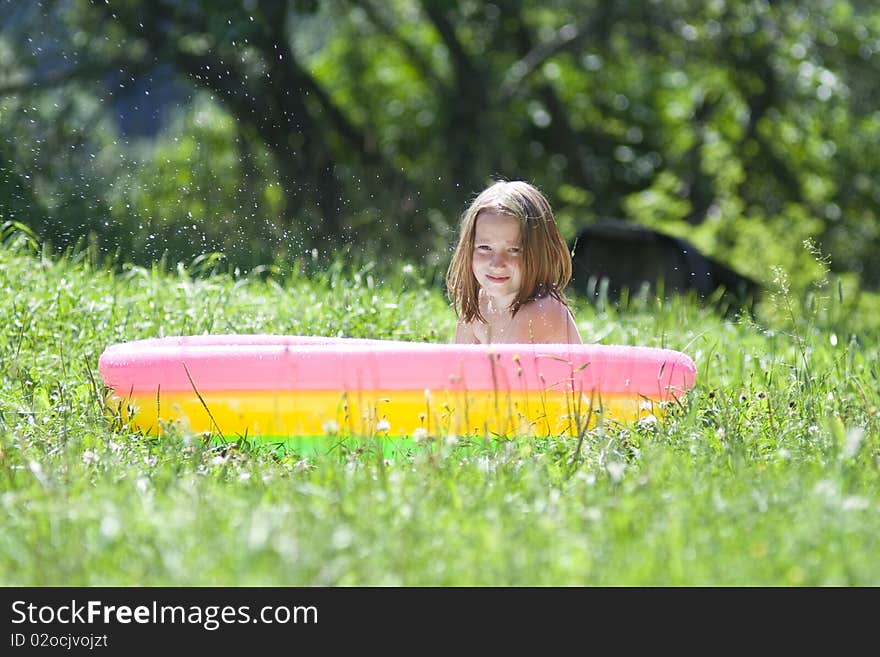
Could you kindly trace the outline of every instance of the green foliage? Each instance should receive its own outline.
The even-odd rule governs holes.
[[[175,259],[185,262],[205,253],[222,252],[233,263],[253,263],[290,253],[294,258],[302,254],[302,240],[283,230],[285,201],[264,149],[255,150],[237,137],[235,125],[230,116],[206,98],[202,98],[182,118],[182,123],[149,147],[142,147],[127,162],[128,172],[113,189],[112,210],[114,222],[131,228],[130,239],[126,240],[138,262],[145,264],[159,260],[165,252],[173,253]]]
[[[803,293],[812,285],[810,259],[798,245],[809,237],[829,256],[831,269],[875,289],[880,281],[880,191],[871,174],[880,168],[880,128],[875,81],[880,60],[880,12],[873,4],[848,0],[791,3],[743,2],[497,2],[439,3],[324,0],[310,3],[158,2],[147,12],[140,2],[73,2],[12,10],[0,45],[0,217],[25,223],[60,250],[84,241],[147,266],[167,251],[171,263],[218,250],[244,270],[316,250],[325,255],[340,245],[355,247],[369,259],[388,252],[437,267],[446,262],[460,211],[490,177],[526,178],[541,186],[555,206],[566,238],[597,217],[620,216],[692,239],[714,256],[769,285],[773,266],[785,267],[791,286]],[[167,75],[183,90],[171,102],[175,117],[150,139],[127,138],[115,126],[119,105],[141,80]]]
[[[289,333],[448,341],[454,331],[453,313],[419,266],[381,261],[354,262],[344,253],[327,263],[276,264],[238,275],[210,256],[176,267],[96,266],[86,250],[51,257],[23,227],[9,224],[0,231],[0,291],[10,303],[0,304],[0,442],[0,583],[11,586],[94,585],[428,585],[875,585],[880,579],[877,562],[880,494],[880,298],[829,282],[802,300],[781,281],[764,324],[729,322],[684,297],[665,304],[643,298],[603,312],[575,299],[578,326],[587,341],[672,347],[690,353],[699,368],[696,389],[661,422],[600,426],[576,440],[569,436],[492,438],[461,436],[420,440],[384,458],[369,439],[311,455],[238,443],[220,444],[182,433],[159,440],[132,433],[105,415],[96,359],[111,343],[151,336],[210,332]]]

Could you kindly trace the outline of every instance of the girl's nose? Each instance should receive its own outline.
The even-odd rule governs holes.
[[[491,265],[495,267],[501,267],[506,263],[506,259],[505,255],[501,252],[496,251],[492,253]]]

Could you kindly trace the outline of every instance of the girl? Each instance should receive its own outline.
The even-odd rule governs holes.
[[[447,292],[459,319],[455,336],[455,343],[582,343],[581,337],[562,291],[571,279],[571,255],[559,232],[549,203],[535,187],[523,181],[501,182],[492,185],[480,193],[463,215],[459,240],[446,276]]]

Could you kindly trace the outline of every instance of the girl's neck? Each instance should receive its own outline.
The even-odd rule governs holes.
[[[491,296],[487,294],[487,309],[489,313],[495,316],[502,316],[507,317],[511,315],[510,307],[517,295],[510,295],[503,297]]]

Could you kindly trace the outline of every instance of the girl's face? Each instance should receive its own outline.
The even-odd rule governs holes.
[[[503,307],[507,307],[519,292],[522,279],[521,265],[522,255],[519,220],[513,216],[501,214],[491,211],[481,211],[476,220],[474,246],[472,265],[474,275],[481,288],[491,297],[503,302]]]

